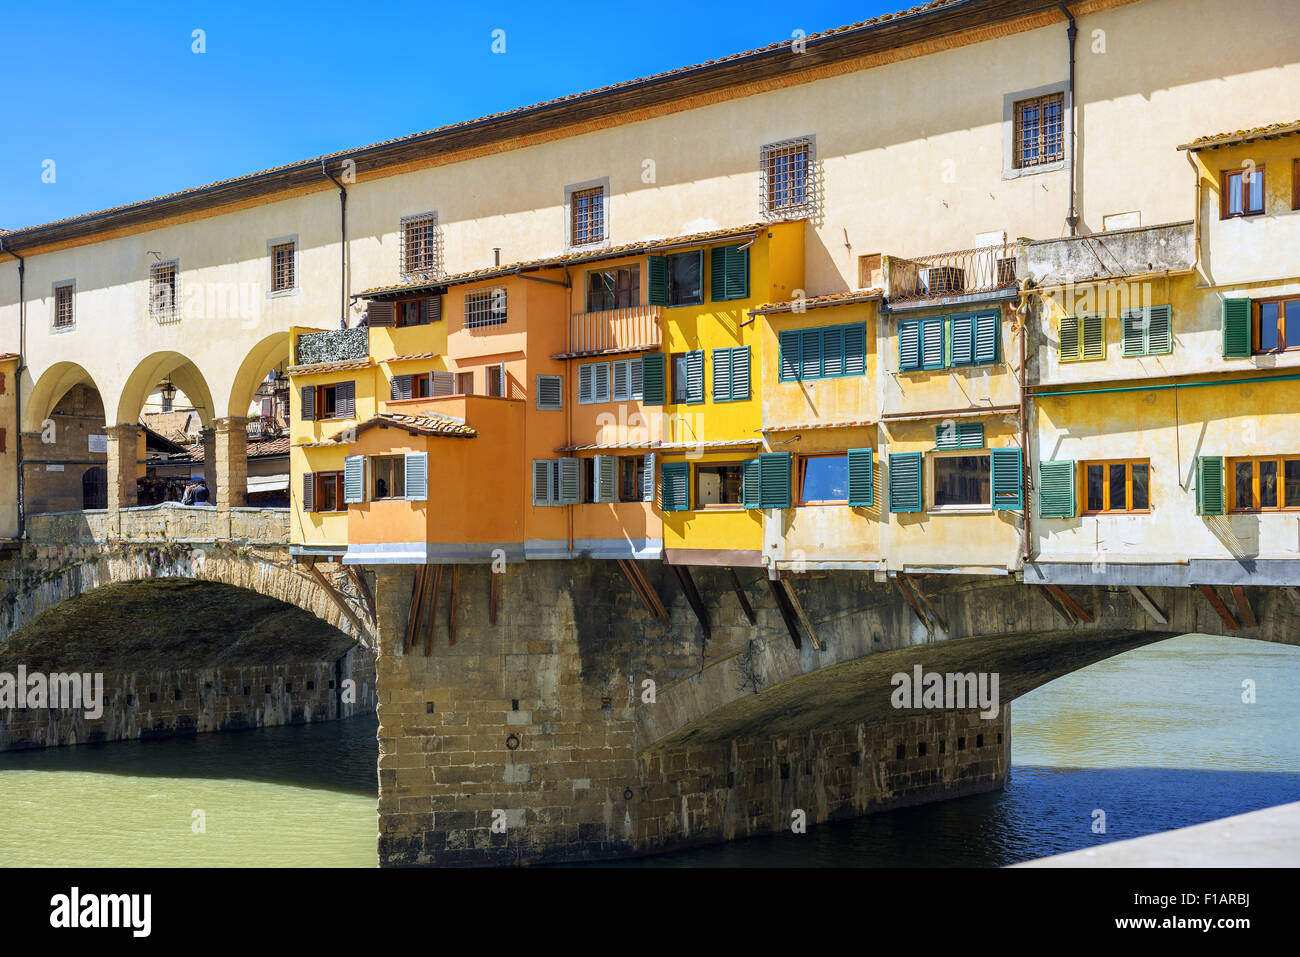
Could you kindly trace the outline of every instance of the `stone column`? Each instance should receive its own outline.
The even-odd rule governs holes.
[[[200,438],[204,451],[203,467],[202,472],[209,489],[210,503],[215,504],[217,484],[216,461],[217,456],[215,432],[214,428],[205,428],[200,430]]]
[[[247,417],[230,416],[214,420],[212,430],[213,454],[210,467],[205,469],[210,487],[210,494],[218,509],[219,534],[227,538],[231,532],[231,508],[245,506],[247,498]],[[208,453],[205,446],[205,466]]]
[[[108,529],[110,534],[116,536],[121,534],[121,509],[133,507],[138,504],[137,487],[138,446],[142,430],[141,426],[130,424],[119,424],[105,429],[107,437],[107,493]]]

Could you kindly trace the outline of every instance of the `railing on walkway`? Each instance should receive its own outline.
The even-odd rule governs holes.
[[[636,306],[618,309],[571,314],[569,354],[592,354],[634,349],[643,346],[657,346],[662,344],[661,309],[657,306]]]
[[[911,259],[888,257],[887,297],[892,302],[899,302],[996,292],[1014,287],[1016,282],[1015,244],[1006,244],[940,253]]]

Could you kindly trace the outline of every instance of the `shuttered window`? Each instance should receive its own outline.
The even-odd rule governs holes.
[[[580,503],[581,483],[581,463],[578,458],[570,457],[563,457],[558,460],[557,468],[558,496],[558,505],[575,505]]]
[[[532,505],[537,506],[551,506],[558,505],[558,482],[557,471],[558,463],[554,460],[532,460]]]
[[[1222,456],[1200,456],[1197,460],[1196,485],[1196,507],[1198,515],[1224,515],[1225,509],[1224,460]]]
[[[649,276],[648,295],[648,305],[677,306],[699,304],[703,303],[703,249],[664,256],[647,256],[647,268]]]
[[[1098,315],[1080,315],[1078,316],[1062,316],[1059,323],[1059,361],[1063,362],[1105,359],[1105,317]]]
[[[758,479],[759,483],[758,500],[758,508],[791,508],[791,473],[792,457],[790,453],[763,453],[758,456]],[[743,490],[743,468],[742,471],[742,501],[744,497]]]
[[[609,362],[580,364],[578,368],[579,380],[579,400],[580,404],[602,403],[611,401],[611,370]]]
[[[643,403],[648,406],[661,406],[665,404],[666,394],[665,356],[661,353],[651,353],[642,357],[643,395]]]
[[[611,363],[611,396],[613,401],[627,401],[641,399],[643,392],[642,358],[631,358],[633,359],[616,360]]]
[[[301,399],[300,408],[300,413],[303,421],[311,421],[315,419],[315,408],[316,402],[314,386],[302,386],[300,392]]]
[[[360,503],[365,500],[365,458],[361,456],[347,456],[344,461],[344,503],[349,504]]]
[[[402,327],[423,325],[441,320],[441,296],[435,296],[418,299],[408,300],[394,303],[393,324]]]
[[[994,448],[990,452],[991,458],[992,506],[994,510],[1020,510],[1023,506],[1023,463],[1022,450],[1017,447]]]
[[[414,375],[396,375],[391,379],[390,386],[390,396],[391,400],[402,400],[414,398]]]
[[[1252,354],[1252,300],[1244,298],[1224,298],[1222,306],[1222,328],[1223,354],[1225,358],[1246,358]]]
[[[788,330],[780,333],[779,377],[781,381],[857,376],[864,375],[866,370],[865,341],[865,324],[856,324],[800,330]]]
[[[685,353],[685,376],[684,389],[679,388],[678,384],[674,385],[674,401],[683,401],[689,404],[698,404],[703,403],[705,398],[704,381],[704,353],[701,349]]]
[[[921,368],[927,370],[944,368],[946,364],[945,346],[945,319],[941,317],[937,317],[920,320],[921,354]]]
[[[597,503],[612,503],[618,500],[617,478],[618,474],[618,457],[614,455],[596,455],[594,459],[593,474],[594,484],[592,500]]]
[[[1126,310],[1121,314],[1122,336],[1122,355],[1128,357],[1167,354],[1172,350],[1171,323],[1171,307],[1166,304]]]
[[[405,453],[405,498],[409,501],[428,501],[428,454],[424,452]]]
[[[655,480],[655,456],[652,452],[644,457],[644,466],[642,474],[642,500],[646,502],[653,502],[654,498]]]
[[[537,410],[555,411],[563,409],[563,377],[553,375],[537,375],[536,380],[536,406]]]
[[[713,301],[724,301],[749,298],[749,250],[734,246],[715,247],[711,251],[711,297]]]
[[[685,511],[690,509],[690,464],[686,462],[664,462],[661,468],[660,503],[662,511]]]
[[[1039,513],[1042,518],[1073,518],[1076,510],[1075,475],[1075,462],[1070,460],[1039,462]]]
[[[365,312],[365,326],[370,327],[390,327],[395,325],[395,310],[393,302],[385,301],[383,302],[370,302]]]
[[[748,346],[713,349],[712,361],[713,400],[717,402],[746,400],[750,398],[750,351]]]
[[[922,453],[894,453],[889,456],[889,511],[899,513],[920,512],[922,508]]]
[[[985,444],[984,424],[976,422],[959,422],[948,420],[935,427],[936,448],[941,450],[956,449],[983,449]]]
[[[991,364],[999,360],[1000,350],[999,321],[1000,317],[998,312],[979,313],[972,318],[975,338],[975,348],[974,363],[978,365]]]
[[[998,363],[1000,356],[999,327],[999,312],[993,311],[984,313],[905,320],[898,322],[899,371],[931,370],[945,368]]]
[[[847,450],[848,466],[848,502],[850,506],[874,507],[873,449],[866,449],[851,449]]]
[[[306,512],[311,512],[315,510],[315,491],[316,477],[314,473],[302,473],[302,510]]]

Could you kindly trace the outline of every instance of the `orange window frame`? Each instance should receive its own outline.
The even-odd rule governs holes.
[[[1263,215],[1267,207],[1265,165],[1261,164],[1251,168],[1245,167],[1220,171],[1220,220]],[[1242,176],[1242,212],[1229,212],[1229,202],[1230,194],[1229,181],[1232,176]],[[1246,181],[1243,176],[1248,173],[1258,177],[1261,202],[1259,210],[1250,210],[1249,205],[1249,197],[1254,184]]]
[[[1152,488],[1151,477],[1154,471],[1149,459],[1115,459],[1111,460],[1094,460],[1079,462],[1077,482],[1079,515],[1147,514],[1151,511]],[[1125,508],[1110,508],[1110,466],[1125,465]],[[1135,509],[1127,507],[1133,500],[1133,483],[1132,472],[1135,465],[1147,466],[1147,508]],[[1088,507],[1088,470],[1091,466],[1103,468],[1102,497],[1102,509],[1093,509]]]
[[[819,453],[812,453],[798,456],[797,481],[797,495],[795,504],[799,506],[809,505],[813,506],[822,505],[846,505],[848,501],[847,479],[848,457],[848,450]],[[811,460],[820,458],[841,458],[845,460],[846,478],[846,497],[842,499],[804,499],[803,492],[807,463]]]
[[[1300,296],[1295,297],[1276,297],[1252,301],[1252,353],[1257,354],[1270,354],[1291,350],[1300,349],[1300,342],[1293,344],[1288,343],[1286,337],[1286,319],[1288,310],[1293,308],[1300,312]],[[1265,350],[1262,345],[1263,339],[1263,307],[1272,304],[1278,304],[1277,329],[1278,347]]]
[[[1228,493],[1228,511],[1236,513],[1283,512],[1300,511],[1300,498],[1294,503],[1286,503],[1285,466],[1287,462],[1300,462],[1300,455],[1282,455],[1245,456],[1228,458],[1226,462],[1226,482]],[[1260,506],[1260,476],[1261,470],[1259,466],[1261,462],[1274,462],[1277,466],[1277,499],[1280,504],[1273,506]],[[1236,465],[1250,463],[1252,467],[1252,502],[1247,506],[1243,506],[1237,501]]]

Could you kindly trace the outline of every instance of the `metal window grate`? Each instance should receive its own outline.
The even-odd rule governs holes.
[[[272,291],[283,291],[293,289],[295,285],[295,275],[294,262],[295,244],[291,242],[272,246],[271,252],[272,262]]]
[[[400,251],[401,255],[400,272],[404,278],[426,277],[440,275],[442,269],[440,237],[436,212],[402,217]]]
[[[150,270],[150,285],[149,298],[150,316],[160,322],[173,322],[179,320],[181,314],[179,306],[179,286],[177,262],[173,261],[152,264]]]
[[[801,137],[796,139],[765,145],[760,154],[760,210],[763,218],[771,220],[809,216],[815,211],[817,192],[813,137]]]
[[[570,244],[574,246],[585,245],[600,242],[605,239],[604,192],[603,186],[575,191],[570,196],[570,211],[571,219]]]
[[[55,288],[55,309],[54,328],[71,328],[74,324],[73,297],[73,286],[69,284]]]
[[[1015,124],[1014,135],[1014,168],[1026,168],[1064,160],[1063,103],[1063,92],[1050,95],[1016,102],[1014,110]]]
[[[478,328],[500,324],[507,322],[507,298],[505,289],[499,287],[466,293],[465,298],[464,316],[466,328]]]

